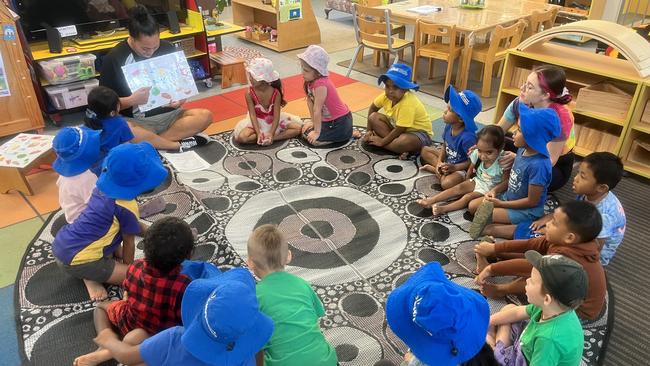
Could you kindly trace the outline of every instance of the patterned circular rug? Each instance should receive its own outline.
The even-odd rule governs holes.
[[[293,254],[293,260],[287,270],[310,282],[325,306],[326,316],[320,320],[326,338],[335,346],[341,365],[372,365],[383,358],[399,364],[406,347],[386,326],[384,304],[390,291],[405,281],[411,273],[429,261],[439,261],[453,282],[476,289],[470,270],[475,264],[472,248],[474,244],[467,232],[470,223],[464,210],[433,218],[430,211],[413,202],[421,195],[431,195],[440,189],[437,179],[430,174],[420,172],[416,160],[403,161],[354,141],[337,148],[319,149],[307,147],[297,140],[279,142],[266,148],[234,146],[227,132],[214,137],[215,141],[195,151],[212,166],[207,170],[193,173],[171,172],[167,180],[153,192],[138,198],[143,203],[155,197],[163,197],[167,203],[165,212],[146,219],[151,222],[168,214],[182,218],[199,232],[194,258],[213,262],[223,269],[245,265],[247,235],[257,226],[268,223],[276,224],[286,236]],[[57,268],[51,253],[52,238],[65,222],[59,211],[51,217],[26,251],[16,285],[16,305],[24,359],[34,365],[69,365],[76,356],[93,350],[92,304],[81,281],[66,276]],[[596,364],[607,330],[607,311],[599,321],[585,324],[584,364]],[[493,313],[507,303],[503,301],[489,301]],[[558,205],[551,196],[547,209]],[[113,288],[110,296],[119,296],[117,289]],[[142,257],[142,251],[138,249],[135,257]]]

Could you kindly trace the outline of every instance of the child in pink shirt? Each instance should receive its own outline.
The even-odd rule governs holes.
[[[301,70],[304,80],[304,88],[310,113],[311,121],[304,124],[302,130],[303,135],[308,142],[315,146],[320,146],[347,141],[353,136],[352,123],[352,116],[349,109],[340,98],[333,83],[328,77],[328,68],[329,56],[323,48],[315,45],[310,45],[305,52],[298,55],[301,65]]]
[[[68,223],[72,223],[85,208],[97,181],[97,176],[90,171],[90,167],[98,161],[100,153],[100,131],[79,127],[71,128],[67,127],[60,130],[53,141],[53,148],[57,155],[53,168],[60,176],[56,182],[59,189],[59,202]]]

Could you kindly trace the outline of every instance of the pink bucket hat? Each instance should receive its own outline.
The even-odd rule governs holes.
[[[316,45],[310,45],[304,52],[297,55],[298,58],[306,62],[310,66],[316,70],[320,75],[324,76],[328,76],[328,70],[329,56],[325,50],[321,47]]]
[[[270,83],[279,79],[279,73],[274,70],[273,64],[271,60],[264,58],[255,58],[248,63],[247,70],[252,76],[256,81],[264,81]]]

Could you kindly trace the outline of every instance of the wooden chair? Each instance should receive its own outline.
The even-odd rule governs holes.
[[[517,46],[521,40],[523,31],[526,25],[524,21],[521,20],[508,27],[497,26],[492,35],[491,42],[478,45],[473,48],[471,59],[480,62],[484,64],[482,75],[483,82],[481,94],[482,97],[489,97],[491,89],[492,76],[495,63],[505,60],[506,52],[509,49]]]
[[[381,5],[381,0],[361,0],[357,2],[357,14],[364,17],[368,20],[373,19],[377,21],[385,21],[385,14],[384,10],[375,8],[375,6]],[[401,24],[391,24],[391,28],[392,34],[397,35],[400,39],[405,39],[406,31],[405,25]],[[380,55],[384,55],[385,65],[386,67],[387,65],[389,53],[374,50],[374,65],[379,67]],[[357,56],[357,61],[363,62],[363,51]],[[403,49],[399,55],[402,60],[404,57]]]
[[[417,19],[414,36],[415,46],[413,66],[413,81],[416,82],[417,75],[418,61],[420,57],[424,57],[428,59],[428,78],[431,79],[433,75],[433,63],[435,59],[443,60],[447,62],[447,68],[445,76],[445,88],[450,82],[455,59],[461,54],[462,47],[458,39],[455,26],[447,26],[425,22]]]
[[[351,60],[347,74],[348,77],[360,53],[365,47],[382,52],[386,52],[390,55],[395,54],[394,64],[400,59],[399,52],[409,47],[413,50],[414,45],[412,41],[408,41],[394,36],[392,27],[390,21],[390,9],[374,9],[368,8],[362,9],[363,13],[357,11],[357,8],[363,8],[356,3],[353,8],[353,18],[355,31],[355,35],[358,45]],[[384,14],[380,17],[370,16],[368,10],[373,11],[378,10]],[[401,56],[403,59],[403,52]]]
[[[532,14],[526,18],[527,24],[528,22],[526,29],[522,38],[522,40],[526,39],[535,34],[541,31],[549,29],[553,27],[557,16],[559,11],[559,7],[554,7],[554,8],[543,11],[536,10],[532,12]]]

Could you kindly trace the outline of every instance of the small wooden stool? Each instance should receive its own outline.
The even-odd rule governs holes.
[[[25,175],[29,171],[42,165],[51,165],[57,157],[53,150],[49,150],[31,162],[23,168],[0,166],[0,193],[7,193],[11,190],[21,191],[24,195],[33,195],[34,193]]]
[[[234,83],[246,84],[248,80],[247,81],[246,69],[244,63],[246,61],[235,56],[224,52],[218,52],[210,55],[210,59],[217,64],[221,71],[221,85],[222,89],[230,87]]]

